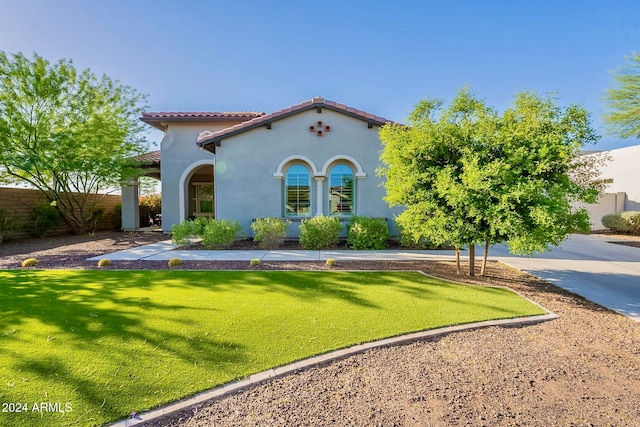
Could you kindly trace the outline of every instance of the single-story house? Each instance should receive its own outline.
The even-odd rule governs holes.
[[[389,207],[383,199],[385,192],[381,178],[376,173],[381,145],[377,130],[390,120],[319,97],[298,104],[269,114],[261,112],[149,112],[142,115],[142,121],[164,132],[160,150],[137,157],[157,172],[156,177],[161,180],[162,196],[162,230],[169,234],[173,225],[184,220],[203,216],[212,218],[239,220],[247,237],[252,235],[250,226],[253,219],[261,217],[278,217],[290,220],[289,237],[297,237],[299,221],[317,215],[337,216],[346,222],[353,215],[387,218],[392,236],[398,233],[393,217],[401,211]],[[129,180],[124,183],[122,191],[123,228],[128,231],[139,227],[137,181]]]

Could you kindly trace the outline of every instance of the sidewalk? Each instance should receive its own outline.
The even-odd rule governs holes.
[[[184,261],[190,260],[205,261],[249,261],[256,258],[262,261],[324,261],[330,258],[340,261],[361,261],[365,260],[394,261],[407,260],[411,261],[422,260],[450,260],[455,259],[455,251],[451,250],[376,250],[372,251],[366,250],[361,251],[353,250],[182,250],[168,240],[160,242],[90,258],[89,261],[97,261],[104,258],[114,261],[132,261],[136,260],[167,261],[172,258],[179,258]]]

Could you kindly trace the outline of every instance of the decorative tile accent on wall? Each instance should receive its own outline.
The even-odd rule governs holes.
[[[316,125],[310,125],[309,127],[309,131],[311,132],[315,132],[318,137],[322,137],[325,132],[330,132],[332,128],[328,125],[324,125],[322,121],[317,121]]]

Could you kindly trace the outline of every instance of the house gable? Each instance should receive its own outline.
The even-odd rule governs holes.
[[[312,99],[284,109],[248,120],[225,129],[213,132],[207,131],[201,132],[198,138],[197,143],[200,147],[215,153],[215,147],[221,146],[222,140],[259,127],[264,127],[270,130],[275,122],[306,111],[313,110],[321,114],[323,109],[334,111],[357,119],[365,122],[370,130],[374,125],[379,126],[392,122],[390,120],[332,101],[326,100],[321,97],[316,97]]]

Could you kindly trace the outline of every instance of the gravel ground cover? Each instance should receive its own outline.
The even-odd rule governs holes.
[[[463,332],[406,345],[378,349],[296,373],[146,424],[150,426],[324,425],[437,426],[640,426],[640,324],[536,278],[496,263],[490,263],[487,277],[456,276],[453,262],[377,262],[341,262],[334,268],[357,269],[421,270],[438,277],[483,285],[489,284],[507,286],[559,315],[558,319],[537,325],[514,328],[494,327]],[[34,257],[40,260],[39,268],[97,268],[96,264],[84,260],[90,257],[167,238],[158,234],[103,233],[92,237],[65,237],[12,242],[0,244],[0,269],[18,268],[23,258]],[[322,270],[329,268],[322,263],[263,262],[258,269]],[[248,262],[185,262],[182,269],[249,269]],[[164,261],[115,262],[111,268],[152,269],[168,267]]]

